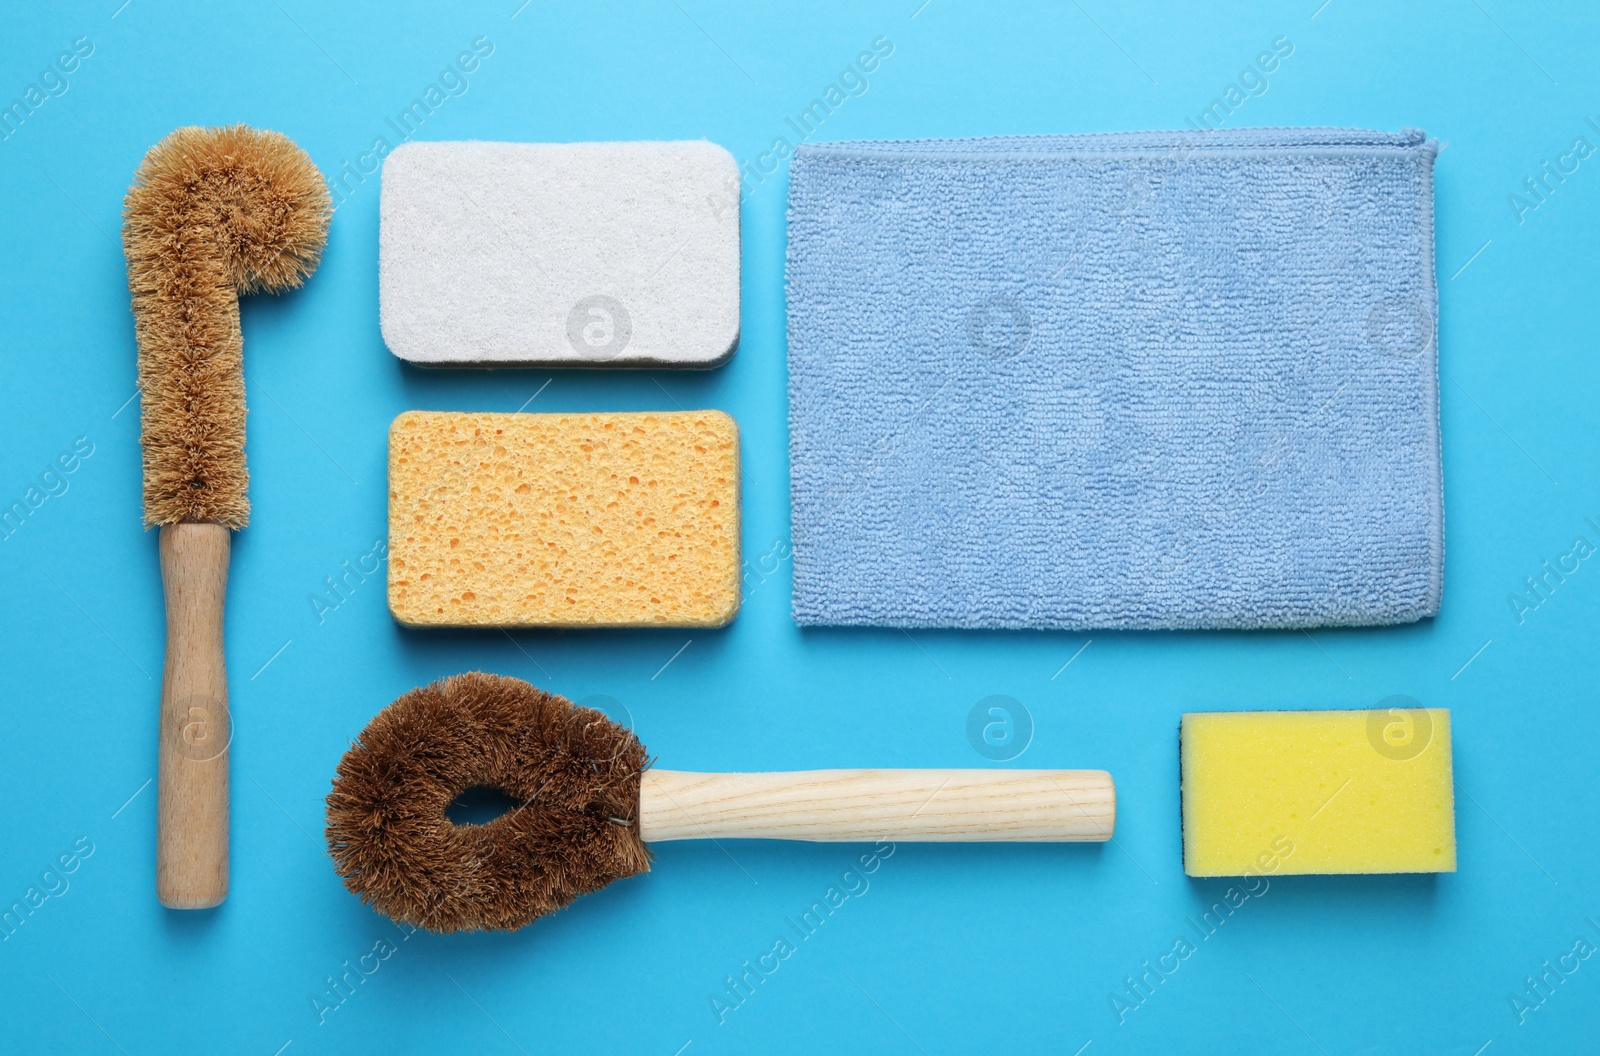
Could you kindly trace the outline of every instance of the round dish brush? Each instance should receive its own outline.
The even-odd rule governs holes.
[[[647,841],[725,837],[842,841],[1105,841],[1114,828],[1115,796],[1111,775],[1099,770],[829,770],[783,773],[689,773],[654,769],[636,735],[595,710],[582,708],[518,679],[473,672],[448,678],[400,697],[376,716],[341,760],[328,801],[327,839],[337,871],[351,891],[395,920],[438,932],[518,928],[612,882],[650,869]],[[451,823],[445,810],[464,790],[481,786],[498,789],[522,804],[482,826]]]
[[[159,545],[167,618],[159,739],[157,889],[160,900],[171,908],[205,908],[221,903],[228,888],[228,749],[231,738],[222,631],[230,532],[246,525],[245,400],[238,294],[294,288],[317,266],[332,209],[324,181],[309,157],[282,134],[239,126],[217,129],[181,128],[146,154],[125,201],[123,238],[136,325],[141,402],[145,524],[161,528]]]

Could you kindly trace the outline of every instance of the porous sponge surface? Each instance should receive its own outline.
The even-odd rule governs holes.
[[[721,626],[733,618],[740,601],[739,437],[734,419],[718,411],[596,414],[503,414],[410,411],[399,415],[391,425],[389,451],[389,608],[399,622],[423,626]]]
[[[1185,870],[1191,876],[1233,876],[1266,872],[1299,874],[1451,872],[1456,868],[1450,724],[1448,709],[1418,709],[1185,713],[1181,723],[1182,806]]]

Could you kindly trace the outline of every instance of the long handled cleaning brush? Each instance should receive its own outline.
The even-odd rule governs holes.
[[[438,932],[518,928],[616,880],[650,869],[647,841],[725,837],[839,841],[1105,841],[1114,830],[1115,796],[1111,775],[1099,770],[831,770],[785,773],[688,773],[652,769],[637,736],[597,711],[579,707],[517,679],[472,672],[404,694],[376,716],[340,762],[328,801],[327,836],[335,866],[349,889],[393,919]],[[475,785],[498,788],[523,804],[484,825],[456,825],[445,812],[459,794]]]
[[[167,649],[162,688],[159,742],[158,897],[169,908],[203,908],[220,904],[228,889],[228,752],[231,736],[222,629],[231,530],[246,525],[245,400],[238,295],[259,290],[277,291],[298,286],[317,265],[331,213],[327,187],[311,159],[283,135],[240,126],[218,129],[182,128],[147,153],[125,202],[124,245],[136,324],[142,415],[145,523],[161,526],[159,546],[167,611]]]

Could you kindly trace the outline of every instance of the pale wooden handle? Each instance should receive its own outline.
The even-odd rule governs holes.
[[[228,749],[232,739],[223,644],[223,619],[231,530],[216,523],[181,523],[161,527],[159,546],[166,607],[166,649],[159,735],[157,891],[161,903],[176,910],[214,907],[224,900],[228,891],[229,787]]]
[[[1115,791],[1111,775],[1101,770],[916,770],[868,769],[759,773],[696,773],[649,769],[643,775],[640,796],[641,837],[647,841],[710,838],[764,838],[819,841],[861,841],[879,839],[916,842],[994,841],[999,842],[1106,841],[1112,836],[1115,818]]]

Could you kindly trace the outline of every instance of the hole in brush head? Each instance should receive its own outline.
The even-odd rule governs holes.
[[[486,786],[473,786],[462,792],[446,809],[446,817],[455,825],[484,825],[523,805],[520,801],[499,789]]]

